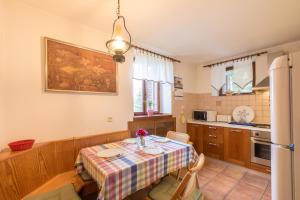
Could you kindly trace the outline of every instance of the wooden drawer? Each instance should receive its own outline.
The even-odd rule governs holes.
[[[208,156],[223,160],[223,130],[225,130],[221,127],[210,126],[206,126],[205,128],[204,139],[204,154]]]

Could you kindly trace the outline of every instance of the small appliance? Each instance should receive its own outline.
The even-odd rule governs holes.
[[[206,111],[197,110],[193,111],[193,119],[196,120],[207,121],[212,122],[216,121],[217,117],[217,111]]]
[[[217,115],[217,121],[219,122],[223,122],[230,123],[232,120],[232,116],[230,115]]]

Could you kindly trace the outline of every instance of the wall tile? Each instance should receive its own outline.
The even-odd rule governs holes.
[[[218,114],[224,114],[228,115],[232,114],[234,108],[238,106],[245,105],[252,107],[254,109],[256,116],[254,120],[255,122],[260,123],[270,123],[270,105],[269,92],[265,92],[261,93],[248,95],[230,96],[214,97],[209,94],[198,94],[199,98],[198,105],[198,109],[203,110],[214,110],[218,111]]]

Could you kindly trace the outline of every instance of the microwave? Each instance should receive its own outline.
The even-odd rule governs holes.
[[[194,120],[209,121],[211,122],[216,121],[217,117],[217,111],[204,111],[197,110],[193,111],[193,118]]]

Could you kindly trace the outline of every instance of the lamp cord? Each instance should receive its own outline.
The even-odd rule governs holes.
[[[118,18],[120,15],[120,0],[118,0],[117,14]]]

